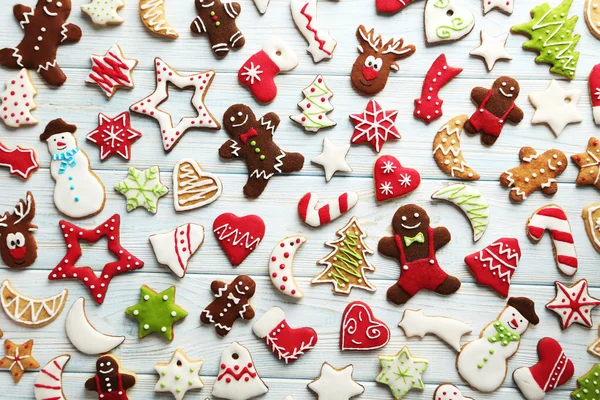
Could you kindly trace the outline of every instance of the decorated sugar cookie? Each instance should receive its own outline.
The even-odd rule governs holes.
[[[593,355],[597,357],[600,357],[600,326],[599,324],[598,331],[598,338],[592,342],[588,348],[588,352]]]
[[[321,24],[318,18],[317,8],[318,0],[291,0],[290,5],[292,17],[298,29],[309,45],[307,51],[312,57],[314,62],[317,63],[325,59],[332,59],[337,43],[327,31],[321,27]]]
[[[245,43],[245,37],[238,28],[235,21],[242,9],[240,4],[236,2],[223,2],[220,0],[216,0],[209,2],[202,0],[196,0],[195,3],[198,15],[192,22],[190,28],[193,33],[200,34],[206,33],[213,53],[218,58],[222,58],[228,55],[231,49],[239,49],[243,47]]]
[[[177,39],[179,35],[168,21],[165,9],[165,0],[140,0],[139,5],[139,11],[140,17],[143,23],[149,31],[160,36],[172,39]]]
[[[96,362],[96,375],[85,382],[85,390],[97,392],[99,400],[114,398],[120,400],[127,400],[127,390],[132,388],[136,384],[137,380],[136,374],[132,372],[122,370],[120,362],[116,356],[111,354],[100,356]],[[117,398],[115,394],[119,396]]]
[[[65,354],[51,360],[41,369],[36,378],[34,386],[34,395],[36,400],[66,400],[63,390],[63,373],[66,365],[72,356]]]
[[[597,252],[600,252],[600,203],[593,203],[583,208],[581,216],[582,216],[587,235]]]
[[[428,334],[433,334],[459,352],[461,348],[461,338],[472,331],[471,327],[460,321],[448,317],[432,316],[425,315],[422,310],[412,310],[408,309],[404,311],[402,319],[398,325],[404,332],[407,337],[418,337],[422,338]]]
[[[484,15],[491,11],[495,9],[505,14],[510,15],[513,13],[515,0],[482,0],[482,6]]]
[[[591,33],[598,39],[600,39],[600,2],[597,0],[585,0],[584,9],[584,15],[586,23]]]
[[[546,124],[557,137],[563,132],[567,125],[581,122],[583,119],[578,109],[578,105],[581,95],[581,90],[572,88],[563,88],[556,80],[552,80],[546,90],[533,92],[529,94],[529,99],[535,110],[532,120],[532,124]]]
[[[299,235],[297,236],[287,237],[282,240],[276,245],[271,254],[269,261],[269,276],[274,287],[282,293],[293,298],[302,298],[304,295],[298,286],[294,277],[293,265],[293,261],[296,253],[299,249],[307,240],[304,236]]]
[[[452,0],[426,0],[424,16],[425,38],[428,45],[458,41],[470,33],[475,25],[475,18],[472,12],[462,4],[466,1]]]
[[[348,304],[345,309],[343,315],[340,336],[340,349],[343,351],[353,350],[362,351],[373,350],[381,348],[388,344],[391,334],[389,327],[382,321],[376,318],[372,310],[369,305],[361,301],[355,301]]]
[[[265,226],[264,222],[259,216],[253,215],[238,217],[234,214],[230,213],[224,213],[217,217],[213,223],[213,231],[221,247],[231,262],[232,266],[238,266],[253,252],[263,239],[265,232]]]
[[[12,149],[10,149],[0,142],[0,167],[7,167],[10,174],[17,176],[24,180],[28,180],[32,173],[36,171],[39,167],[35,150],[30,148],[23,148],[19,146]]]
[[[102,113],[97,114],[99,122],[98,127],[86,135],[87,140],[97,145],[100,150],[100,160],[104,161],[114,155],[117,155],[128,161],[131,159],[131,145],[142,137],[142,133],[132,128],[130,120],[130,113],[124,112],[112,118]]]
[[[415,389],[423,390],[425,387],[422,377],[427,369],[429,361],[427,359],[413,356],[408,347],[404,346],[399,352],[394,355],[379,355],[379,360],[381,364],[381,371],[375,381],[389,386],[393,396],[397,400],[403,398],[410,390]],[[402,375],[402,379],[398,379],[398,374],[399,370]]]
[[[351,143],[355,144],[368,143],[378,154],[381,150],[386,141],[402,139],[395,125],[398,112],[397,110],[383,110],[380,104],[374,100],[370,100],[365,110],[361,113],[351,114],[350,119],[355,128],[351,138]]]
[[[326,115],[335,109],[329,100],[333,97],[333,93],[327,86],[322,75],[318,75],[309,86],[304,88],[302,92],[305,98],[298,103],[298,107],[302,109],[302,113],[297,115],[291,115],[290,119],[299,124],[308,132],[317,132],[321,129],[337,126],[337,123],[333,121]]]
[[[205,206],[215,201],[221,196],[223,188],[221,181],[216,175],[203,170],[199,163],[195,160],[186,158],[181,160],[176,163],[173,169],[173,188],[174,206],[176,211],[187,211]]]
[[[323,140],[323,151],[317,156],[311,159],[312,163],[322,166],[324,170],[326,182],[329,182],[337,172],[351,172],[353,171],[346,161],[346,157],[350,149],[350,144],[346,144],[341,146],[335,146],[326,136]]]
[[[191,223],[187,223],[167,232],[158,234],[154,234],[149,237],[150,242],[155,255],[158,262],[168,267],[174,274],[180,278],[184,277],[188,267],[188,262],[204,242],[204,227],[200,225]]]
[[[92,68],[85,82],[99,86],[107,98],[111,98],[119,88],[134,89],[134,83],[132,75],[134,70],[138,63],[136,59],[130,59],[125,57],[122,50],[119,45],[115,44],[104,55],[100,54],[93,54],[91,57]]]
[[[230,400],[247,400],[267,393],[269,389],[259,376],[255,365],[249,350],[237,342],[233,342],[221,352],[220,366],[218,374],[211,393],[215,397]]]
[[[18,128],[22,126],[38,124],[39,120],[30,113],[37,108],[37,104],[34,99],[38,92],[27,69],[23,68],[18,74],[6,81],[6,90],[0,94],[0,117],[7,127]]]
[[[321,369],[320,376],[308,384],[307,387],[316,394],[318,399],[324,400],[325,399],[348,400],[364,393],[365,388],[353,379],[354,366],[351,364],[341,368],[336,368],[327,362],[323,362]]]
[[[577,389],[571,393],[571,398],[577,400],[594,400],[595,394],[598,387],[597,377],[600,375],[600,364],[596,364],[585,374],[577,379]]]
[[[0,369],[5,369],[9,370],[15,384],[19,383],[24,374],[25,371],[32,369],[36,369],[40,367],[39,363],[33,358],[32,353],[34,342],[33,340],[29,340],[22,344],[17,344],[9,340],[5,340],[4,345],[5,353],[4,357],[0,359]]]
[[[409,194],[418,188],[421,182],[421,178],[419,172],[412,168],[404,167],[396,157],[389,155],[385,155],[378,158],[374,165],[373,177],[374,179],[375,198],[377,202],[381,202],[405,196]]]
[[[594,137],[589,138],[586,151],[582,153],[572,155],[571,160],[580,168],[576,182],[577,185],[592,185],[599,189],[600,189],[600,141]]]
[[[129,212],[139,207],[143,207],[149,212],[155,214],[158,210],[158,203],[159,199],[167,194],[169,190],[160,180],[160,171],[158,166],[153,166],[143,171],[140,171],[134,167],[130,167],[126,178],[115,185],[115,190],[125,196],[127,203],[127,211]]]
[[[591,328],[593,326],[592,317],[592,312],[594,308],[600,305],[600,300],[590,295],[587,280],[582,279],[569,286],[563,283],[556,281],[556,297],[550,302],[545,307],[557,314],[561,320],[561,328],[564,330],[571,326],[572,324],[577,323]]]
[[[497,61],[502,60],[512,60],[512,56],[507,52],[505,47],[509,36],[509,32],[497,36],[493,36],[486,31],[482,30],[481,33],[481,45],[472,50],[469,54],[480,58],[485,62],[488,71],[491,71],[494,67]],[[483,0],[485,3],[491,0]],[[512,0],[501,0],[509,2]]]
[[[319,201],[319,196],[314,193],[307,193],[301,198],[298,204],[298,212],[301,219],[308,225],[316,228],[327,224],[343,215],[353,208],[358,202],[359,198],[357,192],[344,192],[333,200],[327,202]]]
[[[4,280],[0,289],[0,297],[2,308],[8,317],[14,322],[28,328],[39,328],[47,325],[53,322],[60,314],[65,306],[69,290],[65,289],[55,295],[44,298],[36,298],[23,295],[14,288],[9,280]]]
[[[469,117],[463,114],[451,119],[438,130],[434,138],[433,145],[433,156],[439,168],[447,175],[464,180],[478,180],[481,176],[470,167],[464,157],[461,147],[461,135],[463,128]]]
[[[25,199],[21,199],[13,209],[12,213],[6,212],[0,216],[0,256],[5,264],[10,268],[25,268],[31,266],[37,258],[37,243],[33,234],[38,227],[32,222],[36,212],[36,208],[35,201],[31,192],[27,192]]]
[[[436,389],[434,393],[433,400],[474,400],[473,398],[464,396],[458,388],[451,384],[446,383],[439,385]],[[486,0],[484,1],[490,1]]]
[[[204,385],[200,377],[200,370],[203,364],[202,360],[193,360],[188,357],[183,350],[177,349],[168,363],[157,363],[154,368],[159,375],[159,379],[155,386],[155,392],[171,392],[176,400],[182,400],[189,390],[202,389]]]
[[[91,0],[90,3],[81,5],[82,12],[89,16],[93,23],[98,26],[117,25],[123,23],[124,19],[117,12],[125,6],[125,0]]]

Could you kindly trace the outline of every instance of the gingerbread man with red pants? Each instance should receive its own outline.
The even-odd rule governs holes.
[[[451,238],[450,232],[444,227],[430,228],[430,220],[425,210],[413,203],[399,208],[394,215],[392,222],[392,227],[395,235],[391,237],[385,237],[380,240],[378,247],[379,252],[383,255],[398,260],[401,266],[401,274],[397,283],[387,290],[387,299],[395,304],[403,304],[423,289],[429,290],[444,295],[452,294],[460,288],[461,282],[455,277],[448,275],[440,266],[436,258],[435,252],[449,242]]]
[[[78,42],[82,35],[81,29],[76,25],[67,22],[72,7],[71,0],[38,0],[35,8],[19,4],[14,6],[13,12],[21,27],[24,31],[24,37],[17,47],[0,49],[0,65],[13,69],[27,68],[36,70],[47,83],[52,86],[61,86],[67,79],[64,73],[58,65],[56,58],[57,49],[60,44]]]
[[[465,124],[464,129],[470,134],[482,133],[481,142],[486,145],[493,145],[500,135],[504,126],[506,121],[516,124],[520,123],[524,116],[523,111],[515,103],[520,91],[519,83],[514,79],[506,76],[502,76],[495,81],[491,89],[480,87],[476,87],[472,89],[471,96],[472,101],[477,105],[478,109]]]

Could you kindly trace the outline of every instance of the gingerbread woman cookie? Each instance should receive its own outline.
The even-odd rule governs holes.
[[[448,275],[441,267],[436,258],[435,252],[451,240],[451,233],[444,227],[431,228],[429,216],[426,211],[417,205],[411,204],[400,207],[395,213],[392,221],[393,237],[384,237],[379,241],[378,250],[382,255],[399,260],[401,267],[401,274],[397,283],[387,290],[387,299],[395,304],[404,304],[421,290],[426,289],[444,295],[452,294],[460,288],[461,282],[455,277]]]
[[[481,142],[486,145],[493,145],[500,135],[506,121],[516,124],[520,123],[524,116],[522,109],[518,107],[515,103],[520,91],[519,83],[513,78],[506,76],[500,76],[493,84],[491,89],[480,87],[475,87],[471,92],[471,98],[478,108],[466,123],[464,127],[468,134],[482,133]]]
[[[230,332],[235,321],[239,318],[247,320],[254,318],[255,312],[249,301],[254,294],[256,285],[253,279],[246,275],[240,275],[229,284],[225,282],[216,280],[211,283],[211,289],[216,299],[202,311],[200,317],[201,321],[205,324],[214,323],[217,335],[224,336]]]
[[[557,192],[558,188],[556,179],[566,168],[568,161],[564,153],[559,150],[551,149],[539,155],[535,149],[528,147],[524,147],[520,150],[519,157],[522,162],[520,166],[513,168],[502,173],[500,180],[501,185],[505,187],[511,188],[510,195],[510,199],[516,203],[524,201],[530,194],[539,189],[546,195],[553,195]]]
[[[236,2],[223,2],[216,0],[208,2],[205,0],[195,0],[198,15],[193,21],[190,28],[193,33],[199,34],[206,33],[209,39],[211,47],[215,56],[219,58],[223,58],[229,54],[230,49],[238,49],[244,46],[245,42],[245,38],[237,26],[235,20],[241,11],[241,5]]]
[[[304,161],[303,155],[299,153],[289,153],[281,149],[273,140],[273,135],[279,124],[280,120],[277,114],[271,112],[263,116],[258,120],[253,112],[248,106],[241,104],[235,104],[226,111],[223,118],[223,124],[231,138],[219,148],[219,157],[226,159],[243,158],[247,165],[248,179],[244,189],[244,194],[250,198],[258,198],[265,189],[271,177],[276,174],[288,173],[300,171],[303,167]]]
[[[0,50],[0,65],[13,69],[19,69],[24,68],[36,70],[47,83],[52,86],[60,86],[68,79],[57,63],[56,56],[58,46],[63,43],[74,43],[79,41],[82,35],[81,29],[76,24],[66,23],[72,8],[71,0],[52,1],[48,0],[38,0],[35,8],[19,4],[14,6],[13,11],[15,17],[24,31],[24,36],[21,42],[15,48],[4,48]]]

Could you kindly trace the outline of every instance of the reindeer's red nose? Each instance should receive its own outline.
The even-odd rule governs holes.
[[[377,78],[378,74],[378,71],[371,67],[362,66],[362,73],[365,79],[369,81],[374,79]]]
[[[16,260],[20,260],[24,258],[26,254],[26,247],[24,246],[22,247],[18,247],[14,249],[9,250],[9,253],[12,258]]]

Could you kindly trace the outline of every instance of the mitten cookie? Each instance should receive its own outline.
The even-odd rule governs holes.
[[[493,145],[500,135],[506,121],[516,124],[520,123],[524,117],[522,109],[515,105],[515,101],[519,95],[520,89],[518,82],[513,78],[506,76],[502,76],[494,82],[491,89],[480,87],[475,87],[471,92],[471,99],[478,108],[466,123],[464,129],[470,134],[482,133],[481,142],[486,145]]]
[[[235,20],[241,11],[241,5],[236,2],[222,2],[219,0],[215,0],[208,3],[203,0],[195,0],[198,15],[192,23],[190,28],[193,33],[199,34],[206,33],[209,39],[212,50],[216,57],[221,58],[225,57],[229,53],[230,49],[238,49],[244,46],[245,42],[245,38],[237,26]]]
[[[556,178],[565,170],[568,163],[567,159],[564,153],[559,150],[553,149],[540,154],[531,147],[524,147],[520,150],[519,157],[522,162],[520,166],[513,168],[502,173],[500,180],[501,185],[505,187],[511,188],[509,196],[512,201],[517,203],[525,200],[530,194],[539,189],[546,195],[554,195],[558,189]]]
[[[220,157],[226,159],[242,158],[246,162],[248,173],[248,179],[244,189],[244,194],[250,198],[258,198],[265,189],[271,177],[276,174],[296,172],[303,168],[304,158],[300,153],[288,153],[281,149],[273,140],[273,136],[280,122],[279,117],[274,113],[269,113],[263,116],[258,120],[253,112],[248,106],[241,104],[235,104],[226,111],[223,118],[223,124],[231,138],[220,147],[219,152]]]
[[[387,299],[395,304],[404,304],[421,290],[426,289],[440,294],[447,295],[454,293],[460,288],[461,283],[456,277],[450,276],[442,269],[437,260],[435,252],[451,240],[450,232],[444,227],[431,228],[429,216],[426,211],[417,205],[411,204],[400,207],[395,213],[392,221],[393,237],[384,237],[379,242],[378,251],[383,255],[398,260],[401,266],[401,274],[398,282],[387,290]]]
[[[72,8],[71,0],[52,1],[46,0],[38,0],[35,8],[19,4],[14,6],[13,11],[15,17],[24,31],[24,36],[21,42],[14,48],[4,48],[0,50],[0,65],[13,69],[26,68],[32,70],[37,70],[41,77],[51,86],[60,86],[66,81],[67,77],[57,63],[56,54],[59,45],[65,43],[74,43],[79,41],[82,35],[81,29],[76,24],[66,23]]]

